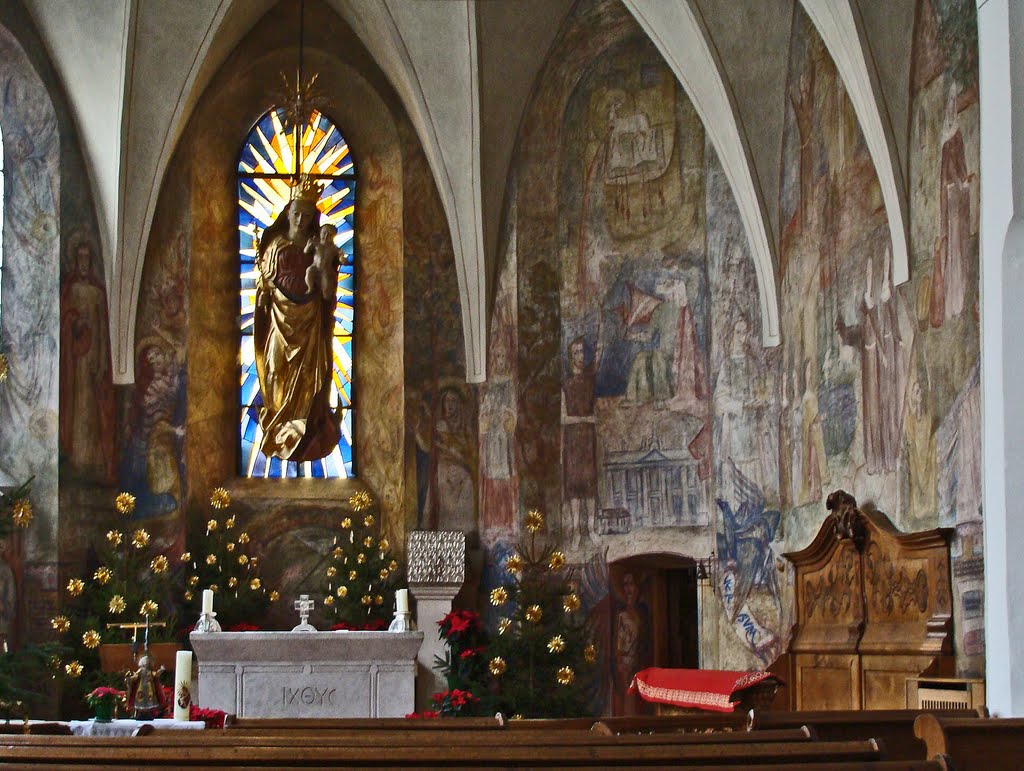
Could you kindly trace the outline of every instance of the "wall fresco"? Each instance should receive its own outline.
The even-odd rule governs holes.
[[[963,0],[921,0],[918,5],[912,73],[912,108],[910,153],[912,278],[909,289],[914,302],[918,336],[912,360],[901,451],[900,498],[908,530],[938,525],[955,528],[953,551],[954,641],[960,673],[976,676],[984,675],[984,602],[982,542],[982,498],[979,305],[979,112],[975,6]]]
[[[887,223],[876,176],[848,96],[818,34],[800,8],[794,18],[783,156],[782,328],[783,334],[782,407],[792,411],[788,427],[782,419],[782,499],[793,511],[785,520],[787,548],[806,546],[820,523],[822,495],[839,486],[855,492],[857,499],[885,510],[900,529],[912,531],[950,524],[959,530],[954,542],[955,613],[958,665],[962,672],[981,672],[980,501],[980,407],[978,403],[977,112],[976,57],[962,41],[972,35],[974,12],[971,3],[921,1],[918,11],[913,68],[911,147],[911,281],[894,287]]]
[[[514,481],[521,508],[539,506],[549,513],[549,531],[581,566],[603,552],[617,559],[659,550],[700,559],[715,550],[714,592],[704,599],[703,666],[766,666],[785,648],[792,619],[792,576],[782,553],[805,546],[821,526],[825,494],[840,485],[884,509],[906,531],[947,524],[958,527],[958,659],[966,672],[979,643],[981,599],[977,391],[976,92],[949,85],[971,77],[961,4],[921,5],[933,33],[918,31],[915,71],[928,65],[931,77],[915,76],[912,171],[914,219],[912,281],[895,287],[887,224],[877,178],[847,93],[823,42],[802,10],[794,8],[782,151],[780,305],[783,344],[774,350],[762,347],[756,278],[744,230],[724,173],[693,108],[654,48],[614,3],[580,2],[561,31],[527,112],[508,188],[502,263],[491,327],[491,349],[502,375],[485,389],[481,441],[485,521],[496,535],[516,532],[498,491]],[[517,351],[506,368],[505,348]]]
[[[60,140],[57,116],[50,97],[25,50],[7,29],[0,25],[0,59],[6,64],[0,74],[0,126],[3,132],[4,175],[3,292],[0,320],[0,346],[9,360],[8,378],[0,387],[0,485],[13,486],[33,477],[32,500],[37,517],[24,538],[13,536],[0,546],[0,630],[16,643],[21,633],[39,634],[55,601],[58,551],[59,343],[60,315],[60,209],[61,203]]]
[[[739,214],[717,159],[694,108],[651,43],[623,10],[608,2],[581,2],[565,25],[526,116],[508,190],[502,263],[491,327],[491,352],[501,374],[484,388],[481,441],[485,520],[495,537],[516,532],[499,494],[504,479],[518,485],[521,508],[540,506],[548,515],[548,530],[578,565],[605,564],[603,591],[591,587],[593,619],[612,645],[631,636],[615,621],[630,604],[625,593],[608,585],[607,561],[657,551],[705,560],[723,542],[714,579],[738,587],[726,597],[718,586],[705,600],[704,667],[722,661],[740,667],[768,663],[781,648],[784,574],[776,566],[781,534],[778,490],[776,376],[779,359],[762,350],[755,278]],[[607,710],[633,710],[622,695],[621,655],[610,655],[594,688]],[[513,449],[502,441],[510,428],[517,430]],[[512,366],[505,365],[505,347],[518,351]],[[648,623],[637,635],[653,633]]]
[[[466,384],[460,302],[451,240],[441,202],[424,155],[411,131],[407,131],[403,135],[404,163],[403,172],[408,198],[416,204],[404,209],[404,242],[406,254],[405,291],[406,312],[404,334],[407,456],[412,461],[410,498],[405,509],[409,528],[464,530],[471,537],[477,531],[478,485],[477,411],[475,390]]]

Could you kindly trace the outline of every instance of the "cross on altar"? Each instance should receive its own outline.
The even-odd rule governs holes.
[[[294,603],[294,609],[298,611],[300,615],[300,624],[294,627],[292,631],[316,631],[314,627],[308,623],[308,618],[315,605],[315,601],[311,599],[306,594],[302,594]]]

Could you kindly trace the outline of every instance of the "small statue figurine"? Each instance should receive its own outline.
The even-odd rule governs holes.
[[[165,708],[163,691],[160,684],[160,677],[164,670],[162,666],[154,671],[154,662],[146,646],[138,661],[138,668],[133,672],[129,672],[126,677],[126,687],[128,708],[132,713],[133,718],[137,720],[152,720],[164,714]]]
[[[332,224],[328,223],[321,226],[318,240],[315,236],[308,239],[304,252],[308,255],[312,255],[312,263],[307,269],[305,275],[307,290],[310,294],[319,292],[325,301],[334,298],[337,288],[339,250],[333,241],[337,234],[337,227]]]

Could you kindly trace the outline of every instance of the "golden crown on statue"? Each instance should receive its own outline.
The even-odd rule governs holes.
[[[302,201],[316,205],[322,195],[325,185],[304,174],[291,184],[290,201]]]

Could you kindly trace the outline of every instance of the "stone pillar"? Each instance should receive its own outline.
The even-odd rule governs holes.
[[[1024,402],[1021,398],[1021,384],[1024,380],[1024,338],[1019,334],[1024,322],[1024,198],[1024,3],[1020,0],[978,0],[981,173],[980,231],[982,355],[982,439],[984,487],[985,632],[988,708],[1003,717],[1024,715],[1024,562],[1020,558],[1024,545]]]
[[[416,708],[420,711],[431,708],[431,694],[446,689],[444,678],[434,667],[436,657],[444,658],[447,646],[438,636],[438,623],[451,609],[452,601],[464,583],[466,562],[465,535],[462,531],[411,531],[407,540],[407,569],[409,589],[415,605],[414,615],[418,629],[425,634],[417,657]]]

